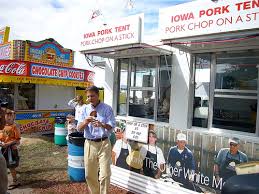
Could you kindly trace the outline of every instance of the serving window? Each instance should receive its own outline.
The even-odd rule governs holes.
[[[19,84],[18,87],[18,91],[17,106],[17,110],[34,110],[35,108],[35,84]]]
[[[14,84],[2,83],[0,85],[0,98],[2,105],[10,109],[14,109],[14,100],[15,86]]]
[[[149,57],[141,57],[122,59],[118,59],[118,81],[119,79],[118,86],[119,90],[117,99],[117,115],[124,116],[129,116],[150,119],[158,121],[167,122],[169,121],[170,100],[171,82],[171,56],[163,56],[157,57],[151,56]]]
[[[219,128],[244,132],[256,133],[257,124],[258,96],[258,77],[259,51],[251,51],[247,52],[224,52],[211,55],[211,54],[195,55],[195,89],[193,115],[193,126]],[[211,64],[211,57],[215,57],[214,64]],[[202,69],[199,63],[203,61],[203,67]],[[196,119],[199,115],[200,119]]]
[[[35,110],[35,84],[15,84],[3,83],[1,84],[0,85],[0,99],[3,105],[10,109],[17,110]]]

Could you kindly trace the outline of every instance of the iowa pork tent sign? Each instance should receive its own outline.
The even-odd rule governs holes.
[[[244,30],[249,29],[254,29],[259,28],[259,0],[252,0],[248,1],[242,0],[219,0],[218,2],[214,2],[210,0],[199,0],[179,5],[167,8],[160,9],[159,17],[160,35],[162,40],[204,35]]]

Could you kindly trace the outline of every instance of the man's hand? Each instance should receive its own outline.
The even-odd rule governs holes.
[[[77,128],[78,131],[83,131],[89,123],[91,123],[94,119],[94,117],[90,116],[86,117],[86,119],[82,122],[80,122]]]
[[[91,116],[89,116],[84,120],[84,124],[87,125],[95,120],[95,118]]]
[[[92,123],[94,127],[100,127],[104,128],[104,124],[101,122],[97,120],[93,120]]]

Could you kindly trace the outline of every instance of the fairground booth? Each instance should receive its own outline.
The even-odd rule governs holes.
[[[117,122],[117,131],[125,131],[125,135],[131,148],[128,153],[125,169],[113,166],[112,182],[138,193],[166,193],[219,192],[227,178],[222,177],[229,173],[232,175],[240,173],[240,164],[246,162],[242,157],[247,157],[250,165],[250,173],[254,173],[258,167],[259,155],[259,132],[258,97],[259,33],[259,1],[229,0],[222,1],[198,0],[159,10],[159,41],[150,44],[144,43],[143,31],[144,21],[143,15],[131,16],[95,29],[88,30],[84,32],[80,43],[82,51],[93,64],[97,58],[104,61],[106,74],[105,78],[111,97],[107,102],[113,107]],[[178,181],[170,181],[172,176],[180,175],[178,168],[168,169],[169,148],[176,145],[177,135],[180,131],[186,135],[187,146],[193,155],[195,164],[192,179],[188,178],[189,174],[185,172],[186,185],[182,184],[177,188],[174,183]],[[154,152],[157,158],[150,163],[132,162],[132,158],[138,161],[138,151],[144,146],[148,145],[148,131],[154,131],[157,137],[156,146],[160,148],[163,154],[158,155],[158,149]],[[219,151],[223,148],[229,148],[233,138],[237,138],[238,154],[243,153],[241,157],[232,160],[228,160],[228,153],[223,157],[226,171],[222,171],[219,178],[214,166]],[[159,168],[162,163],[166,163],[166,167],[161,169],[162,175],[150,178],[149,174],[142,171],[147,165]],[[141,169],[138,173],[132,171],[132,168]],[[176,163],[181,166],[181,162]]]
[[[7,104],[7,107],[16,111],[16,120],[21,126],[21,132],[37,132],[50,131],[54,129],[54,118],[57,116],[65,116],[73,111],[73,109],[67,105],[68,101],[74,98],[78,94],[82,93],[82,89],[93,84],[94,73],[86,70],[78,69],[72,67],[74,63],[74,51],[64,48],[57,42],[53,39],[48,39],[37,42],[26,40],[16,40],[8,41],[9,27],[5,27],[0,32],[0,98],[2,102]]]

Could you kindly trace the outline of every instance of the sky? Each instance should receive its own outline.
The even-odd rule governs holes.
[[[53,38],[63,46],[75,51],[75,67],[93,70],[88,65],[83,55],[78,52],[78,48],[80,41],[80,36],[85,28],[93,28],[96,26],[96,22],[100,22],[108,23],[113,20],[123,17],[140,13],[145,13],[144,36],[152,36],[157,34],[158,24],[158,18],[159,8],[167,7],[191,1],[192,0],[133,0],[133,8],[129,9],[127,6],[128,0],[25,0],[0,0],[0,28],[7,26],[11,27],[9,40],[26,40],[39,41],[49,38]],[[89,21],[93,11],[98,9],[103,14],[95,20]]]

